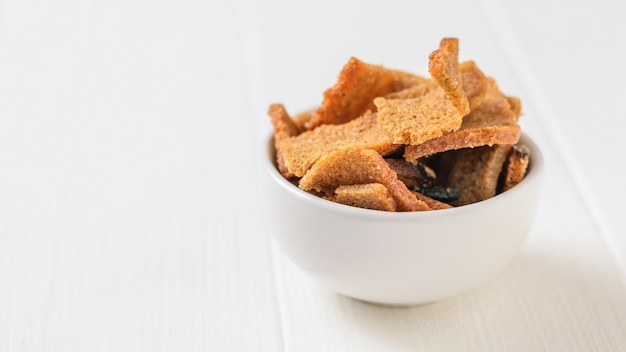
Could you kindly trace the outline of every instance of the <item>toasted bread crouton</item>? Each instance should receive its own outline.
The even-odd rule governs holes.
[[[333,195],[339,186],[373,183],[379,183],[384,185],[397,203],[398,211],[414,211],[430,209],[426,203],[417,199],[415,195],[398,179],[396,174],[388,165],[380,154],[373,150],[348,148],[324,155],[313,166],[300,180],[299,187],[305,191],[311,189],[322,192],[328,195]]]
[[[454,38],[443,38],[440,42],[439,48],[431,53],[429,57],[429,72],[434,81],[442,88],[446,96],[456,108],[463,117],[470,112],[470,106],[462,87],[461,78],[459,71],[458,59],[459,47],[458,39]]]
[[[294,175],[288,171],[283,161],[283,155],[278,146],[279,142],[290,137],[296,136],[300,133],[300,129],[296,125],[294,121],[287,112],[283,104],[271,104],[268,110],[268,114],[272,123],[274,134],[274,141],[277,152],[277,162],[279,170],[286,178],[290,178]]]
[[[521,101],[519,98],[511,96],[507,96],[507,99],[511,110],[518,119],[521,115]]]
[[[459,65],[459,73],[462,86],[463,92],[467,99],[470,107],[470,111],[477,107],[482,101],[487,91],[488,84],[487,79],[483,72],[478,68],[474,61],[465,61]]]
[[[434,89],[440,89],[438,85],[431,79],[419,76],[415,76],[415,77],[411,85],[407,84],[406,88],[392,92],[382,97],[388,99],[407,99],[416,98],[425,95]]]
[[[294,122],[295,124],[298,128],[300,132],[306,131],[307,130],[305,126],[312,119],[313,113],[308,111],[304,112],[302,112],[295,116]]]
[[[311,131],[307,131],[297,136],[280,140],[277,145],[277,149],[282,153],[285,167],[288,171],[298,177],[302,177],[322,155],[346,147],[373,149],[382,155],[386,155],[397,150],[403,146],[393,144],[385,132],[380,129],[377,123],[376,113],[369,112],[347,123],[339,125],[323,125]]]
[[[409,161],[449,150],[478,147],[487,145],[504,144],[516,144],[521,134],[521,130],[518,124],[518,117],[512,109],[508,98],[500,91],[494,79],[488,77],[487,81],[488,85],[487,91],[481,102],[470,114],[465,117],[459,130],[426,141],[420,144],[406,146],[404,157]]]
[[[432,89],[427,93],[418,97],[409,99],[388,99],[380,97],[373,100],[378,109],[378,120],[381,127],[389,136],[394,144],[420,144],[426,141],[457,130],[461,127],[463,117],[440,89]]]
[[[530,149],[524,145],[517,146],[516,144],[512,149],[508,156],[503,169],[502,182],[502,188],[500,192],[507,191],[522,181],[526,174],[530,159]]]
[[[413,192],[414,195],[420,200],[424,202],[429,206],[431,210],[436,210],[452,208],[453,206],[449,204],[442,202],[426,196],[418,192]]]
[[[274,135],[275,140],[280,140],[298,135],[301,131],[287,112],[283,104],[279,104],[271,104],[268,110],[268,114],[270,118],[273,127]]]
[[[444,157],[449,169],[446,176],[445,184],[449,185],[458,189],[459,194],[459,198],[450,203],[455,206],[460,206],[470,204],[493,197],[496,193],[499,177],[506,159],[512,147],[511,145],[496,145],[492,147],[486,146],[475,148],[468,148],[447,152]]]
[[[381,66],[366,63],[352,56],[344,66],[335,85],[325,91],[322,104],[305,124],[307,130],[311,130],[323,124],[342,124],[360,116],[369,110],[374,111],[375,107],[372,102],[374,98],[385,95],[394,91],[401,90],[416,83],[420,80],[414,75],[400,71],[387,69]]]
[[[385,186],[379,183],[371,183],[367,184],[347,185],[339,186],[335,191],[335,196],[327,199],[343,204],[369,209],[388,211],[396,211],[397,206],[395,201]]]
[[[436,174],[430,167],[418,161],[412,162],[408,162],[404,159],[385,159],[385,160],[401,181],[410,189],[429,187],[433,185],[436,179]]]

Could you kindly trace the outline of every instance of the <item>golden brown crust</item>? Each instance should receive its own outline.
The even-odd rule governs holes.
[[[522,181],[526,174],[530,159],[530,149],[524,145],[519,146],[514,146],[508,156],[504,169],[502,192],[507,191]]]
[[[499,176],[502,170],[503,165],[512,147],[511,145],[497,145],[492,147],[486,146],[470,149],[463,149],[450,152],[447,156],[450,169],[447,179],[447,184],[458,189],[459,193],[459,198],[455,201],[451,202],[452,205],[459,206],[470,204],[493,197],[496,193]]]
[[[428,140],[420,145],[406,145],[404,157],[410,161],[423,157],[450,150],[477,147],[486,145],[503,144],[515,144],[519,139],[521,131],[517,121],[518,117],[512,110],[508,98],[501,93],[495,81],[491,78],[487,78],[488,87],[486,93],[479,104],[470,114],[465,117],[459,130],[444,135],[438,138]]]
[[[459,49],[458,39],[454,38],[443,38],[440,42],[439,48],[431,53],[429,57],[429,72],[434,81],[443,89],[447,97],[457,109],[459,113],[463,116],[467,115],[470,111],[469,103],[465,95],[461,82],[461,77],[459,74],[458,55]]]
[[[417,199],[415,195],[399,180],[394,172],[375,150],[349,148],[336,151],[325,155],[319,159],[300,181],[299,187],[304,190],[314,190],[323,192],[331,196],[339,186],[372,183],[379,183],[385,186],[396,202],[399,211],[414,211],[430,209],[426,203]]]
[[[428,140],[459,129],[462,123],[462,116],[454,105],[448,100],[440,89],[433,89],[424,95],[409,99],[387,99],[380,97],[373,100],[378,108],[378,121],[381,127],[390,137],[393,144],[420,144]]]
[[[287,112],[283,104],[271,104],[268,110],[268,114],[272,124],[274,132],[274,141],[277,153],[277,164],[280,172],[287,178],[293,177],[293,174],[289,172],[284,163],[283,153],[279,148],[279,142],[290,137],[297,136],[300,132],[294,121]]]
[[[322,155],[340,149],[348,147],[372,149],[383,155],[396,151],[403,146],[393,144],[385,132],[381,130],[377,123],[376,113],[369,112],[347,123],[339,125],[323,125],[311,131],[305,132],[295,137],[287,138],[278,142],[277,149],[282,152],[284,164],[288,171],[298,177],[302,177]]]
[[[432,210],[436,210],[452,208],[453,206],[449,204],[433,199],[422,194],[418,192],[413,192],[414,195],[420,200],[426,203],[431,209]]]
[[[424,157],[451,150],[484,146],[488,146],[498,144],[513,144],[517,142],[521,134],[521,130],[519,126],[488,126],[481,128],[475,128],[465,129],[437,138],[429,140],[419,145],[412,145],[406,146],[404,156],[406,160],[412,161]]]
[[[459,73],[463,91],[469,103],[470,111],[476,108],[482,101],[487,91],[488,83],[484,74],[477,66],[474,61],[465,61],[459,65]]]
[[[385,95],[394,91],[401,90],[420,81],[416,76],[402,71],[390,70],[378,65],[367,64],[356,58],[352,57],[344,66],[334,86],[325,91],[322,104],[305,124],[307,130],[311,130],[323,124],[340,124],[348,122],[369,110],[374,112],[375,108],[372,102],[374,98]]]
[[[425,95],[434,89],[439,89],[438,85],[431,79],[415,76],[415,78],[412,82],[412,84],[407,84],[406,88],[392,92],[384,96],[384,98],[389,99],[405,99],[416,98]]]
[[[311,112],[304,112],[297,114],[294,120],[295,125],[297,126],[300,132],[306,131],[307,130],[305,126],[312,119],[313,113]]]
[[[294,121],[287,112],[283,104],[274,103],[270,105],[268,109],[268,115],[270,118],[273,127],[275,140],[279,140],[290,137],[298,135],[300,132]]]
[[[511,110],[518,119],[521,115],[521,101],[519,98],[512,96],[508,96],[507,99]]]
[[[379,183],[371,183],[367,184],[347,185],[339,186],[335,191],[335,197],[329,197],[329,200],[348,205],[369,209],[388,211],[396,211],[397,206],[395,201],[385,186]]]

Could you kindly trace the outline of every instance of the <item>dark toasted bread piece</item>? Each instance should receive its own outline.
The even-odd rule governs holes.
[[[505,161],[512,147],[511,145],[496,145],[492,147],[486,146],[475,148],[468,148],[447,152],[439,163],[446,163],[448,167],[445,184],[457,188],[459,193],[459,198],[455,201],[451,202],[452,205],[459,206],[470,204],[490,198],[496,194],[499,176],[502,170]]]
[[[530,149],[524,145],[517,146],[516,144],[512,149],[508,156],[503,169],[502,182],[502,187],[501,192],[507,191],[522,181],[526,174],[530,160]]]
[[[408,162],[404,159],[392,159],[390,158],[385,160],[401,181],[410,189],[429,187],[435,184],[436,176],[435,172],[425,164],[418,161],[412,162]]]

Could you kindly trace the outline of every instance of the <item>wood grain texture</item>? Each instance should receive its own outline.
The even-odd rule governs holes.
[[[235,58],[241,55],[237,39],[237,14],[233,5],[124,2],[55,4],[12,2],[7,4],[0,39],[0,166],[0,351],[249,351],[254,350],[281,351],[282,346],[276,313],[268,244],[257,209],[257,190],[249,186],[256,174],[254,163],[241,163],[241,157],[255,148],[252,128],[243,117],[252,114],[250,106],[236,103],[250,100],[248,93],[240,88],[246,81]]]
[[[623,88],[601,75],[580,74],[580,86],[567,83],[569,69],[598,61],[582,49],[577,60],[560,67],[557,55],[580,44],[572,37],[555,45],[545,34],[548,11],[535,24],[533,6],[510,5],[494,8],[489,0],[418,3],[406,0],[395,0],[386,4],[325,1],[299,5],[278,0],[223,2],[117,0],[102,2],[68,0],[57,2],[0,0],[0,351],[617,351],[626,350],[626,291],[623,252],[618,200],[580,190],[598,183],[597,175],[589,172],[577,174],[602,149],[601,162],[622,159],[622,148],[580,149],[579,140],[591,107],[603,107],[592,134],[583,134],[597,147],[624,125],[613,105]],[[427,57],[443,36],[455,35],[461,39],[460,60],[474,59],[485,73],[497,78],[503,91],[523,98],[522,128],[541,142],[546,155],[547,171],[542,202],[529,239],[510,269],[490,282],[464,295],[425,306],[398,308],[376,306],[334,294],[317,285],[288,262],[266,233],[259,209],[255,158],[270,125],[264,114],[268,103],[283,101],[291,114],[316,105],[348,57],[424,74],[427,70]],[[621,17],[605,2],[594,2],[581,46],[593,45],[595,36],[624,31]],[[584,2],[576,5],[573,18],[559,20],[565,33],[575,19],[585,19]],[[582,87],[603,85],[607,88],[569,105]],[[621,176],[622,166],[611,164],[608,178]],[[540,99],[534,89],[537,85],[549,93],[549,99]],[[624,194],[624,186],[615,182],[614,194]],[[519,50],[529,54],[527,61],[517,59]],[[566,124],[559,136],[552,130]],[[518,45],[504,45],[519,37]],[[618,54],[607,58],[620,63]]]

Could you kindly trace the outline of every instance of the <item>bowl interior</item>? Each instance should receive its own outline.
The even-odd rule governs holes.
[[[272,134],[268,137],[265,151],[262,157],[266,172],[273,181],[280,186],[283,190],[304,201],[309,202],[317,206],[325,207],[329,207],[338,212],[345,213],[346,215],[383,216],[392,216],[396,218],[406,216],[436,216],[434,214],[454,212],[459,211],[467,207],[478,207],[484,204],[502,200],[516,193],[525,191],[524,189],[530,187],[530,184],[537,182],[542,177],[544,166],[544,158],[538,145],[530,136],[522,132],[519,140],[518,145],[526,145],[530,151],[530,160],[526,175],[522,181],[511,189],[486,200],[471,204],[447,209],[416,212],[390,212],[360,208],[337,203],[322,198],[311,194],[301,189],[282,176],[278,169],[276,158],[276,153],[273,135]]]

